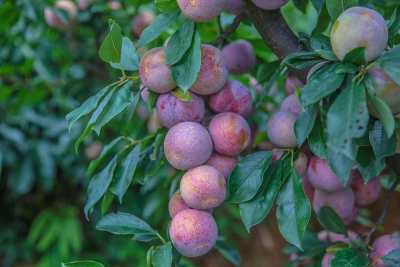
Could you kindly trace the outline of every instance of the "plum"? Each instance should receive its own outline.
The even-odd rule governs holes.
[[[207,95],[212,94],[217,92],[224,86],[228,79],[228,71],[226,65],[226,60],[221,51],[218,49],[210,45],[203,44],[201,47],[201,67],[197,77],[194,83],[190,88],[191,91],[201,95]]]
[[[299,152],[297,159],[295,159],[293,163],[293,167],[298,173],[301,176],[305,174],[306,174],[308,165],[308,159],[306,155],[302,152]]]
[[[352,212],[354,207],[355,201],[354,193],[350,187],[347,187],[339,191],[331,192],[322,191],[317,189],[316,188],[314,196],[313,205],[314,210],[317,212],[324,206],[329,206],[336,211],[341,218],[343,219],[349,216]]]
[[[202,97],[192,92],[189,92],[192,97],[193,101],[192,102],[186,101],[181,100],[171,93],[160,94],[157,100],[156,105],[157,114],[160,121],[165,127],[170,128],[180,122],[190,121],[199,123],[203,118],[205,111],[205,106],[204,101]]]
[[[237,155],[243,151],[250,141],[251,135],[250,127],[249,126],[243,117],[235,113],[229,112],[225,112],[217,115],[212,119],[209,126],[209,130],[211,137],[213,141],[215,150],[221,154],[230,156]]]
[[[238,40],[227,45],[223,47],[222,52],[226,59],[227,67],[229,74],[236,75],[240,75],[252,72],[256,64],[256,55],[253,47],[248,41],[244,40]]]
[[[62,10],[66,12],[68,16],[68,24],[65,23],[51,8],[47,7],[45,8],[44,12],[44,16],[47,23],[50,27],[60,30],[64,30],[70,27],[72,23],[76,20],[78,13],[78,8],[75,3],[69,0],[57,0],[55,4],[55,8]]]
[[[325,254],[322,260],[321,266],[324,267],[330,267],[331,260],[335,258],[335,254],[329,252]]]
[[[284,148],[290,148],[297,147],[297,140],[294,131],[294,125],[298,116],[294,113],[285,111],[280,111],[275,114],[270,118],[268,122],[267,127],[268,136],[271,142],[272,142],[279,147]]]
[[[226,184],[225,179],[221,173],[215,168],[211,166],[207,165],[204,165],[191,169],[182,177],[180,185],[180,190],[183,200],[191,207],[195,209],[202,210],[207,210],[212,209],[222,204],[225,199],[226,195]]]
[[[310,161],[307,172],[310,182],[314,188],[331,192],[343,189],[344,187],[337,176],[334,174],[327,161],[323,159],[317,157],[313,157]]]
[[[294,113],[298,115],[301,113],[302,109],[299,98],[298,97],[296,94],[291,94],[285,98],[281,105],[280,111],[285,111]]]
[[[289,2],[289,0],[251,0],[254,4],[262,9],[269,10],[273,10],[281,8]]]
[[[226,3],[223,11],[234,15],[238,15],[239,14],[245,10],[245,7],[242,1],[240,0],[226,0]]]
[[[228,80],[221,90],[216,93],[211,95],[209,102],[210,107],[214,113],[218,113],[230,111],[238,114],[242,116],[246,116],[251,112],[252,106],[252,96],[250,91],[245,85],[240,82],[236,80]]]
[[[350,215],[343,219],[344,226],[345,224],[346,226],[351,224],[356,221],[357,218],[359,213],[359,208],[356,206],[355,205]]]
[[[314,203],[313,202],[315,191],[314,187],[310,184],[309,179],[307,173],[305,173],[305,174],[301,176],[302,182],[302,184],[303,190],[310,202],[310,203]]]
[[[165,59],[165,48],[157,47],[159,48],[154,48],[148,51],[142,58],[139,65],[139,73],[143,84],[150,90],[157,93],[166,93],[177,87],[172,77],[172,71],[170,67],[166,64]]]
[[[370,69],[369,72],[373,78],[373,86],[375,90],[376,95],[386,103],[394,115],[399,114],[400,112],[400,85],[396,84],[386,72],[385,72],[378,66]],[[378,117],[376,111],[368,100],[368,107],[371,115],[377,118]]]
[[[184,210],[190,209],[189,205],[184,201],[182,197],[179,188],[172,196],[169,202],[168,208],[171,218],[173,218],[180,212]]]
[[[212,166],[218,170],[224,177],[226,182],[227,182],[230,174],[237,164],[238,164],[239,160],[237,156],[226,156],[214,151],[209,159],[204,165],[208,165]]]
[[[206,22],[218,17],[225,7],[226,0],[177,0],[178,4],[183,13],[190,19],[197,22]]]
[[[365,57],[368,62],[372,61],[380,56],[386,47],[388,39],[388,29],[384,18],[377,12],[368,8],[359,6],[357,7],[353,7],[346,10],[340,15],[333,25],[331,32],[331,42],[334,53],[340,60],[344,59],[345,55],[354,49],[360,47],[366,47]]]
[[[286,79],[285,84],[285,91],[288,96],[295,93],[295,88],[294,86],[301,88],[305,85],[293,74],[289,74]]]
[[[369,256],[370,264],[375,263],[374,265],[376,267],[386,267],[389,266],[385,264],[382,260],[378,260],[378,259],[386,255],[393,250],[400,248],[400,237],[399,237],[392,235],[383,235],[374,241],[372,247],[374,250],[370,252]],[[377,261],[375,264],[376,259]]]
[[[156,17],[152,12],[148,11],[144,11],[138,14],[137,14],[132,23],[131,28],[132,32],[136,37],[140,37],[143,32],[151,23]]]
[[[108,1],[107,4],[108,7],[113,10],[120,10],[122,7],[121,3],[117,1]]]
[[[189,209],[180,212],[173,218],[169,229],[169,233],[172,243],[179,253],[187,257],[196,257],[201,256],[210,251],[217,241],[218,233],[217,225],[212,215],[206,212],[193,209]]]
[[[361,206],[366,206],[374,202],[379,199],[381,191],[381,185],[380,178],[376,177],[371,179],[365,184],[362,176],[358,169],[352,171],[352,177],[350,185],[354,191],[355,197],[355,201],[356,205]]]
[[[212,140],[209,133],[207,131],[202,125],[194,122],[181,122],[172,127],[167,134],[164,141],[164,147],[165,155],[169,163],[174,167],[181,170],[185,170],[199,166],[205,163],[211,156],[213,149]]]
[[[272,163],[273,163],[281,158],[281,157],[284,153],[284,151],[278,150],[274,151],[273,152],[271,162]]]

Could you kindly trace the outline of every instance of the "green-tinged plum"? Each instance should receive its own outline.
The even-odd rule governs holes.
[[[310,182],[314,188],[330,192],[341,190],[344,188],[338,177],[334,174],[327,161],[323,159],[317,157],[313,157],[310,161],[307,171]]]
[[[343,219],[349,216],[352,212],[354,207],[355,201],[354,193],[350,187],[347,187],[339,191],[331,192],[322,191],[317,189],[316,188],[314,196],[313,205],[314,210],[317,212],[324,206],[329,206],[337,212],[339,216]]]
[[[238,164],[239,160],[237,156],[226,156],[214,151],[209,159],[204,165],[208,165],[212,166],[218,170],[224,176],[226,183],[228,180],[229,176],[234,168]]]
[[[177,124],[170,129],[167,134],[164,141],[164,149],[165,155],[169,163],[174,167],[181,170],[187,170],[204,164],[211,156],[213,149],[212,141],[210,135],[202,125],[194,122],[183,122]]]
[[[302,152],[299,152],[297,159],[293,161],[293,167],[298,173],[301,176],[305,174],[306,174],[308,165],[308,159],[306,155]]]
[[[279,147],[284,148],[290,148],[297,147],[297,140],[294,131],[294,125],[298,116],[297,114],[290,112],[284,111],[280,111],[275,114],[270,118],[268,122],[267,127],[268,136],[271,142],[272,142]]]
[[[206,22],[216,18],[220,15],[224,8],[227,0],[177,0],[178,4],[183,13],[190,19],[197,22]]]
[[[244,40],[238,40],[227,45],[222,48],[222,52],[226,59],[228,72],[232,75],[242,75],[247,73],[251,73],[254,68],[256,64],[256,55],[253,46],[248,41]]]
[[[201,256],[210,251],[217,241],[218,233],[217,225],[213,217],[207,212],[193,209],[189,209],[180,212],[173,218],[169,229],[169,233],[172,243],[179,253],[187,257],[196,257]]]

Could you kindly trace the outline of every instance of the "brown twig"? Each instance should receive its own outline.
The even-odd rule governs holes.
[[[400,183],[400,177],[399,175],[390,189],[386,197],[385,206],[383,211],[381,215],[377,221],[376,222],[373,228],[368,232],[363,235],[367,236],[365,238],[365,243],[368,245],[370,241],[372,235],[380,225],[382,225],[388,214],[390,201],[392,196],[395,191],[397,187]]]
[[[234,33],[240,24],[242,20],[246,17],[246,13],[244,10],[243,12],[236,16],[232,23],[228,26],[226,30],[221,32],[219,37],[213,42],[213,46],[217,47],[218,46],[224,42],[228,37]],[[222,31],[222,26],[221,29]]]

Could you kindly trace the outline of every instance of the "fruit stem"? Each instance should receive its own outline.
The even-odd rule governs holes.
[[[167,242],[157,231],[157,235],[164,244],[168,243]]]

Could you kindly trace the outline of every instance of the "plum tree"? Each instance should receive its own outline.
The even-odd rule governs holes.
[[[225,179],[221,173],[215,168],[206,164],[201,166],[197,167],[190,170],[183,176],[180,185],[180,190],[183,200],[191,207],[195,209],[204,210],[209,210],[214,208],[222,204],[225,199],[226,195],[226,184]]]
[[[286,79],[285,82],[285,91],[288,96],[295,93],[295,88],[294,86],[301,88],[305,85],[294,75],[293,74],[289,74]]]
[[[294,131],[294,125],[297,118],[297,114],[290,112],[284,111],[280,111],[272,116],[268,121],[267,128],[268,136],[271,142],[272,142],[279,147],[284,148],[288,148],[297,147],[297,140]]]
[[[165,59],[165,48],[158,47],[150,50],[144,55],[140,61],[139,70],[140,77],[144,85],[150,90],[157,93],[166,93],[177,87],[172,77],[172,71],[170,67],[166,64]]]
[[[278,9],[285,5],[290,1],[288,0],[252,0],[253,3],[259,7],[263,9],[270,10]]]
[[[147,10],[140,13],[136,16],[132,22],[131,28],[132,32],[136,37],[140,37],[142,33],[151,23],[155,18],[156,16],[150,11]]]
[[[377,260],[380,258],[384,256],[393,250],[400,248],[400,238],[396,236],[392,235],[383,235],[374,241],[373,246],[372,244],[373,251],[371,251],[369,255],[369,258],[371,265],[373,262],[375,267],[386,267],[389,265],[387,265],[381,260]]]
[[[232,14],[237,15],[244,11],[245,9],[245,7],[242,1],[240,0],[226,0],[226,3],[223,11]]]
[[[296,94],[292,94],[288,96],[287,96],[282,103],[281,106],[280,110],[283,111],[291,112],[299,115],[301,113],[302,109],[299,98],[298,97]]]
[[[371,68],[368,72],[372,75],[373,79],[373,86],[375,90],[376,95],[386,103],[389,107],[394,115],[400,113],[400,85],[396,84],[391,77],[378,66]],[[369,103],[369,110],[371,115],[377,118],[377,114],[373,106]]]
[[[212,94],[217,92],[224,86],[228,79],[228,71],[226,66],[226,62],[225,58],[220,50],[210,45],[201,45],[201,67],[197,77],[194,83],[190,88],[191,91],[201,95],[207,95]]]
[[[223,155],[215,151],[214,151],[209,159],[204,165],[208,165],[212,166],[218,170],[224,177],[227,183],[230,174],[235,167],[239,161],[238,157],[236,156],[229,156]]]
[[[170,215],[172,219],[180,212],[184,210],[190,209],[189,205],[184,201],[182,197],[179,188],[172,196],[169,202],[168,206],[168,210]]]
[[[209,252],[216,242],[218,237],[218,232],[217,225],[213,217],[208,212],[192,209],[188,209],[180,212],[173,218],[169,229],[169,233],[172,243],[179,253],[187,257],[196,257],[201,256]]]
[[[341,190],[333,192],[328,192],[316,189],[315,191],[313,203],[313,209],[317,212],[324,206],[329,206],[337,212],[339,216],[343,219],[349,216],[352,212],[354,207],[355,201],[354,193],[350,187],[347,187]]]
[[[250,90],[242,83],[236,80],[228,80],[221,90],[214,94],[212,94],[209,100],[209,105],[213,112],[218,113],[230,111],[238,114],[242,116],[246,116],[251,112],[252,106],[252,96]]]
[[[352,172],[352,177],[350,185],[354,191],[355,197],[355,201],[356,205],[361,206],[365,206],[371,204],[379,199],[381,191],[381,186],[380,177],[376,177],[371,179],[365,184],[362,176],[358,169]]]
[[[180,122],[190,121],[199,123],[203,118],[205,111],[205,106],[204,101],[202,97],[192,92],[189,92],[193,100],[192,102],[186,101],[181,100],[171,93],[160,94],[157,100],[156,105],[157,114],[160,121],[165,127],[170,128]]]
[[[77,17],[78,13],[78,9],[75,3],[69,0],[57,0],[55,3],[55,8],[62,10],[63,10],[67,13],[68,17],[68,22],[63,21],[51,8],[47,7],[44,10],[44,16],[47,23],[50,27],[60,30],[64,30],[70,27],[75,21]]]
[[[364,7],[353,7],[344,11],[335,22],[332,28],[331,35],[331,42],[334,53],[341,60],[343,60],[346,54],[352,50],[359,47],[366,47],[365,56],[367,61],[372,61],[381,55],[386,46],[388,39],[388,29],[384,18],[377,12],[371,9]]]
[[[183,13],[190,19],[197,22],[206,22],[218,17],[225,7],[226,0],[177,0],[178,4]]]
[[[243,151],[250,141],[251,135],[250,127],[249,126],[243,117],[235,113],[229,112],[217,114],[211,121],[209,127],[209,131],[214,144],[214,149],[221,154],[230,156],[237,155]]]
[[[199,166],[205,163],[211,156],[213,149],[212,141],[210,135],[202,125],[194,122],[181,122],[172,127],[167,134],[164,141],[164,147],[165,155],[169,163],[176,168],[181,170],[185,170]],[[196,151],[196,153],[192,152]]]
[[[256,64],[256,55],[253,47],[249,41],[243,40],[238,40],[227,45],[223,47],[222,52],[226,59],[228,72],[233,75],[240,75],[244,74],[249,73],[253,70]]]
[[[307,172],[310,182],[314,188],[331,192],[343,189],[344,187],[337,176],[333,172],[327,161],[323,159],[317,157],[313,157],[310,161]]]

